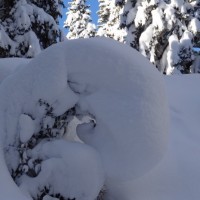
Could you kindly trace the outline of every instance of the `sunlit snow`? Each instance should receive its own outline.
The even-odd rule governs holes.
[[[0,71],[5,73],[0,78],[0,91],[2,95],[0,101],[0,137],[1,141],[0,160],[0,197],[5,200],[27,200],[37,196],[37,192],[50,185],[53,192],[62,194],[66,198],[81,200],[95,200],[102,187],[106,188],[105,200],[164,200],[174,199],[178,200],[199,199],[200,184],[199,179],[200,160],[199,155],[200,149],[199,145],[200,139],[198,132],[200,126],[198,122],[200,95],[197,88],[200,82],[198,75],[163,77],[149,61],[130,47],[108,39],[99,38],[95,39],[84,39],[69,41],[49,48],[30,61],[22,60],[18,62],[13,58],[0,60]],[[84,116],[90,117],[77,127],[77,134],[72,120],[67,128],[62,130],[63,137],[58,139],[44,139],[33,148],[27,151],[23,156],[41,160],[35,167],[38,173],[37,177],[30,177],[25,173],[17,180],[17,186],[10,176],[11,169],[16,169],[20,161],[20,157],[17,149],[20,144],[29,141],[32,136],[39,131],[41,124],[47,128],[53,126],[51,115],[45,116],[46,111],[42,101],[47,102],[53,109],[53,115],[59,116],[74,107],[76,115],[75,121],[78,125]],[[25,171],[34,164],[30,159],[26,166],[22,166]],[[45,194],[42,200],[57,199]],[[74,131],[70,134],[65,131]]]

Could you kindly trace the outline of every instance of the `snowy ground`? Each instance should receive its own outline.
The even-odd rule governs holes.
[[[80,113],[89,113],[96,117],[96,128],[91,128],[94,124],[82,125],[78,128],[78,136],[87,144],[73,143],[62,140],[39,143],[28,155],[45,160],[41,166],[42,172],[34,179],[24,175],[18,180],[18,184],[23,192],[19,192],[19,188],[15,185],[10,176],[4,162],[2,151],[0,151],[0,198],[6,200],[26,200],[35,195],[38,188],[54,181],[54,189],[66,196],[69,195],[72,199],[77,194],[77,200],[93,200],[104,183],[109,188],[106,199],[114,200],[200,200],[200,136],[199,132],[200,126],[199,120],[200,112],[199,104],[200,100],[200,92],[198,88],[200,82],[199,75],[165,76],[163,81],[160,74],[145,60],[135,52],[134,56],[129,47],[124,47],[120,44],[106,40],[94,40],[88,43],[80,40],[60,47],[51,48],[32,61],[20,59],[0,59],[0,89],[2,96],[0,103],[1,144],[5,149],[5,145],[15,143],[14,139],[25,142],[29,140],[38,127],[42,119],[48,125],[52,122],[50,118],[44,118],[44,111],[36,106],[38,98],[46,99],[53,105],[57,114],[75,105],[79,105]],[[169,102],[170,124],[169,138],[167,143],[167,121],[166,98]],[[8,168],[11,168],[18,163],[9,158],[14,158],[8,152],[7,159]],[[163,82],[166,86],[166,97],[165,95]],[[74,156],[69,158],[72,151]],[[76,55],[76,59],[69,59]],[[92,55],[86,58],[85,54]],[[54,169],[59,169],[60,174]],[[70,85],[66,86],[67,80]],[[64,91],[68,95],[63,95]]]
[[[123,195],[129,200],[189,200],[187,199],[196,200],[200,199],[200,155],[200,133],[199,135],[200,125],[199,121],[200,113],[200,108],[199,104],[200,100],[200,92],[197,88],[200,83],[200,75],[177,75],[165,77],[170,110],[170,131],[169,144],[167,153],[163,159],[151,172],[140,178],[134,180],[134,181],[125,183],[115,188],[116,194],[119,189],[118,187],[123,187],[124,191]]]

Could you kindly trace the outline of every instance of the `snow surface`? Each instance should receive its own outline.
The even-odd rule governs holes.
[[[23,114],[21,116],[20,114],[19,121],[19,125],[20,137],[20,141],[21,139],[22,143],[25,143],[31,138],[35,131],[35,126],[33,118],[32,120],[30,116]]]
[[[13,73],[17,68],[24,64],[26,64],[32,59],[16,58],[1,58],[0,61],[0,83],[9,75]]]
[[[1,198],[7,200],[19,199],[26,200],[37,195],[38,190],[51,183],[55,191],[61,193],[66,197],[75,198],[81,200],[94,200],[104,183],[106,190],[106,199],[113,200],[166,200],[170,199],[183,200],[198,200],[200,196],[199,171],[200,167],[199,148],[200,136],[198,132],[200,126],[198,122],[200,111],[199,106],[200,96],[198,87],[200,80],[198,75],[181,76],[163,77],[148,61],[130,47],[108,39],[99,38],[97,39],[75,40],[53,46],[43,52],[26,65],[22,65],[14,70],[9,72],[10,76],[4,76],[1,81],[0,88],[1,97],[0,102],[0,162],[0,190]],[[70,124],[69,129],[74,133],[66,134],[61,139],[44,140],[28,152],[27,156],[44,160],[36,167],[40,173],[34,179],[24,174],[18,181],[19,188],[12,179],[8,171],[17,167],[20,159],[16,148],[20,141],[26,141],[31,137],[33,130],[38,131],[41,123],[51,126],[52,119],[44,117],[45,109],[37,104],[40,99],[47,101],[54,109],[52,114],[59,115],[76,105],[77,117],[81,120],[82,116],[87,115],[93,116],[95,121],[78,125],[77,132],[82,141],[78,142],[77,136],[74,132],[74,127]],[[167,99],[169,99],[170,111],[170,133],[168,137],[168,108]],[[56,199],[47,195],[43,199]],[[10,62],[15,67],[15,61],[10,58]],[[3,65],[6,60],[1,59]],[[76,119],[76,125],[80,120]],[[165,84],[167,91],[165,95]]]
[[[41,165],[41,171],[37,177],[33,178],[26,176],[22,176],[21,181],[20,188],[24,191],[29,193],[32,197],[37,197],[38,186],[42,190],[46,185],[51,185],[56,192],[61,194],[71,199],[76,198],[76,200],[94,200],[103,186],[104,180],[104,174],[103,169],[100,158],[97,152],[92,148],[84,144],[72,142],[67,142],[63,140],[57,140],[55,141],[47,141],[36,146],[32,152],[31,151],[32,156],[36,157],[44,160]]]
[[[123,197],[123,199],[130,200],[134,199],[139,200],[167,200],[171,199],[176,200],[187,200],[189,199],[196,200],[200,199],[200,181],[199,183],[200,175],[200,159],[199,155],[200,151],[200,136],[199,132],[200,126],[199,121],[200,111],[199,107],[200,93],[197,88],[200,82],[199,75],[186,75],[182,76],[174,75],[169,77],[165,77],[170,108],[170,122],[171,120],[169,143],[168,151],[160,163],[147,174],[133,181],[125,182],[122,184],[116,184],[113,188],[113,193],[117,196]]]

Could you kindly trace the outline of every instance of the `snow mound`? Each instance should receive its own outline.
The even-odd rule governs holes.
[[[127,46],[110,39],[100,38],[93,39],[82,39],[69,41],[52,46],[40,54],[27,65],[23,66],[12,75],[6,78],[0,86],[0,93],[3,94],[0,100],[0,139],[4,152],[5,160],[10,173],[19,170],[20,162],[24,162],[22,172],[31,175],[27,179],[19,178],[15,175],[18,185],[22,185],[23,190],[26,195],[34,196],[34,191],[24,186],[29,179],[33,182],[46,176],[42,169],[46,170],[50,173],[55,172],[55,168],[59,168],[67,179],[63,180],[61,175],[55,177],[56,183],[69,185],[70,190],[55,185],[55,192],[59,192],[65,195],[70,194],[79,199],[80,194],[77,190],[76,179],[72,180],[72,185],[68,182],[67,178],[77,177],[77,171],[83,167],[78,165],[73,169],[70,164],[70,174],[63,166],[69,163],[63,151],[68,147],[71,157],[75,156],[73,152],[75,147],[70,148],[68,143],[60,142],[60,146],[52,142],[46,144],[41,141],[53,130],[51,134],[59,135],[60,140],[66,133],[65,123],[59,129],[54,124],[66,114],[68,118],[70,111],[79,119],[86,115],[93,117],[90,123],[78,125],[77,133],[81,140],[92,148],[84,150],[94,161],[83,166],[87,173],[83,176],[83,181],[87,179],[97,183],[93,188],[86,184],[83,189],[88,199],[94,197],[101,188],[103,172],[99,170],[93,180],[88,173],[92,165],[99,166],[97,153],[93,156],[93,147],[99,153],[105,174],[106,181],[119,180],[131,180],[146,173],[160,161],[165,153],[168,140],[168,110],[163,79],[159,72],[142,56],[138,52]],[[35,152],[39,144],[43,149],[47,148],[49,152],[49,161],[44,158],[38,160]],[[31,167],[26,166],[26,162],[29,162],[30,155],[41,164],[41,170],[35,165],[34,173],[30,173]],[[58,158],[54,156],[56,151],[60,152],[58,163],[52,162]],[[82,158],[78,157],[74,162],[83,162]],[[39,141],[35,147],[35,137],[39,137]],[[26,151],[26,147],[31,144],[30,152]],[[35,185],[32,189],[41,187]],[[14,186],[10,183],[11,191]],[[51,183],[51,178],[46,181]],[[2,178],[0,184],[4,184]],[[63,118],[62,122],[67,119]],[[22,124],[27,121],[26,125]],[[59,139],[55,136],[55,140]]]
[[[6,58],[2,59],[1,57],[0,62],[0,83],[9,75],[16,71],[16,69],[21,65],[26,64],[31,61],[29,60],[31,59],[17,58]]]
[[[171,199],[176,200],[187,200],[189,199],[196,200],[200,199],[200,175],[199,171],[200,167],[200,158],[199,154],[200,150],[200,136],[199,132],[200,128],[199,118],[200,114],[199,104],[200,100],[200,92],[198,89],[200,82],[199,74],[193,74],[191,75],[186,75],[178,76],[180,75],[166,76],[165,78],[169,100],[170,112],[170,130],[168,151],[160,163],[148,173],[141,177],[132,181],[116,185],[113,192],[117,197],[116,199],[122,195],[121,199],[126,200],[134,199],[137,200],[167,200]]]
[[[41,166],[41,171],[37,177],[31,178],[25,175],[19,181],[23,183],[19,187],[24,191],[28,191],[33,197],[37,198],[38,186],[38,182],[41,190],[46,186],[51,185],[51,188],[57,192],[70,199],[76,198],[76,200],[94,200],[97,196],[104,183],[104,174],[103,169],[100,158],[96,151],[92,148],[86,145],[79,143],[67,142],[63,140],[58,140],[54,141],[46,141],[40,144],[31,152],[31,156],[40,159],[44,160]]]

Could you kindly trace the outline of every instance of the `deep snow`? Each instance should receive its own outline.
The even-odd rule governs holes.
[[[116,196],[116,199],[121,198],[128,200],[170,200],[168,199],[177,200],[187,200],[189,199],[196,200],[200,199],[200,159],[199,155],[200,151],[200,136],[199,132],[200,128],[199,118],[200,114],[200,109],[199,105],[200,99],[200,92],[197,88],[200,83],[200,78],[198,74],[193,74],[191,75],[181,75],[165,76],[165,80],[167,88],[167,92],[169,101],[170,115],[170,130],[168,151],[160,163],[147,174],[137,179],[117,185],[113,186],[113,192]]]
[[[2,59],[1,57],[0,62],[0,83],[9,75],[14,72],[17,68],[24,64],[27,64],[31,59],[15,58],[4,58]]]
[[[200,113],[199,105],[200,95],[197,89],[200,81],[198,75],[164,77],[164,82],[162,77],[151,64],[133,49],[108,39],[92,39],[86,40],[69,41],[61,45],[56,45],[43,52],[29,63],[15,69],[15,59],[8,59],[13,65],[13,69],[1,77],[0,91],[3,95],[0,102],[1,145],[4,149],[18,140],[27,141],[38,128],[41,121],[48,125],[52,123],[50,119],[44,119],[44,110],[37,103],[39,99],[47,100],[54,108],[54,114],[59,115],[75,105],[78,105],[77,112],[82,115],[88,113],[95,117],[96,123],[95,129],[93,123],[78,125],[78,137],[87,144],[66,142],[62,140],[55,142],[47,141],[36,146],[29,154],[34,157],[41,157],[46,159],[39,167],[44,169],[48,172],[41,171],[38,177],[33,179],[25,175],[19,179],[19,184],[23,192],[19,192],[19,188],[12,181],[4,162],[2,151],[0,151],[1,160],[0,171],[0,186],[1,197],[6,200],[18,199],[27,200],[30,195],[34,196],[38,186],[42,187],[53,179],[55,180],[55,189],[67,195],[77,195],[77,199],[93,200],[102,186],[104,179],[107,189],[107,199],[112,200],[163,200],[167,199],[186,200],[190,199],[195,200],[200,199],[200,172],[199,144],[200,140],[198,118]],[[15,167],[18,157],[15,151],[10,150],[6,154],[6,161],[9,169]],[[64,186],[72,188],[70,191],[57,184],[64,176],[66,180]],[[168,139],[168,114],[167,99],[169,100],[170,122],[170,133]],[[88,159],[87,163],[81,158],[85,152]],[[5,69],[2,65],[4,58],[0,62],[0,71]],[[42,178],[49,174],[55,174],[55,177]],[[55,168],[59,168],[62,173],[57,175]],[[77,166],[85,166],[78,168],[73,168],[73,162]],[[23,125],[23,121],[27,121],[30,126]],[[84,174],[81,182],[79,172]],[[94,175],[89,175],[92,167]],[[167,95],[165,95],[165,83],[167,90]],[[67,164],[69,171],[65,171]],[[73,181],[67,181],[68,177]],[[25,130],[29,132],[26,136]]]

